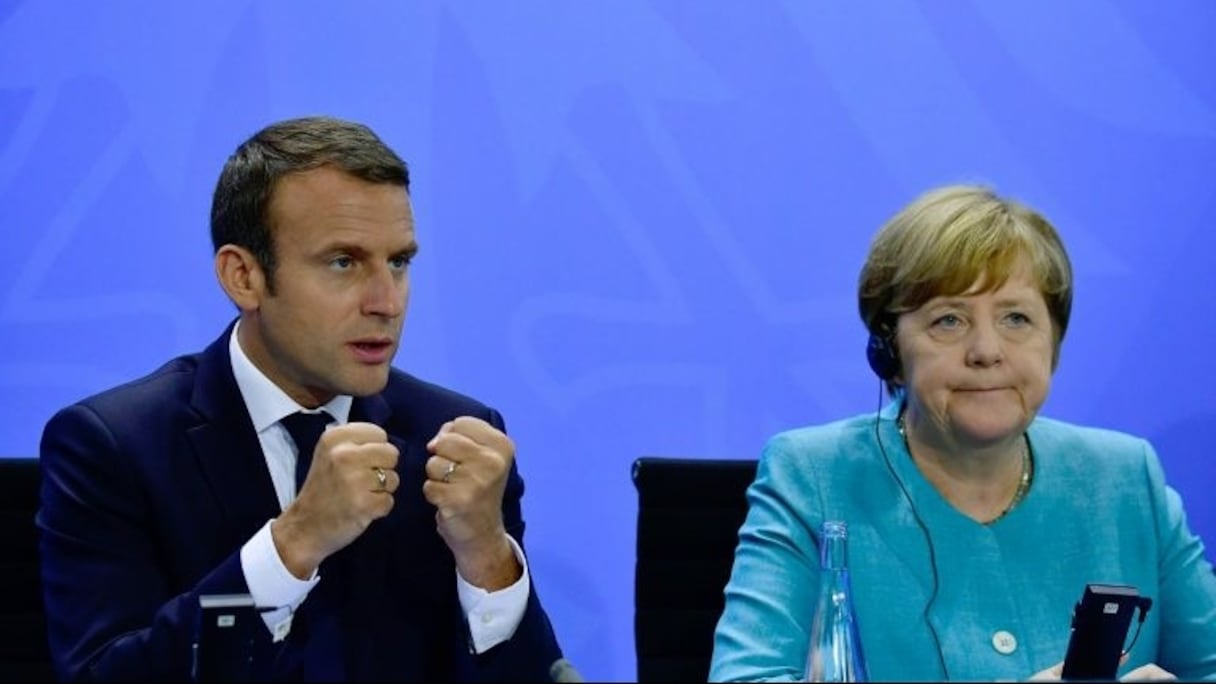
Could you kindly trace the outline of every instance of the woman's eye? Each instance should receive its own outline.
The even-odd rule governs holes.
[[[959,317],[953,314],[947,314],[936,319],[933,323],[933,326],[948,329],[953,329],[962,323]]]

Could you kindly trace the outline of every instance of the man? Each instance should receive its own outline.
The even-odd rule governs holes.
[[[274,123],[242,144],[226,163],[214,192],[211,220],[216,276],[240,315],[206,351],[172,360],[152,374],[64,408],[47,423],[42,440],[41,560],[50,645],[59,677],[75,680],[182,680],[190,677],[201,595],[249,594],[260,611],[240,677],[279,680],[544,680],[562,652],[531,584],[523,551],[522,482],[499,413],[474,400],[392,369],[408,301],[410,261],[417,251],[406,164],[364,125],[319,116]]]

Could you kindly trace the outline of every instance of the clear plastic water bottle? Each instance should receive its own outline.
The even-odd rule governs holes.
[[[866,665],[854,610],[847,562],[847,524],[841,521],[825,521],[822,526],[820,539],[821,571],[820,593],[813,620],[810,645],[806,669],[806,682],[863,682],[868,680]]]

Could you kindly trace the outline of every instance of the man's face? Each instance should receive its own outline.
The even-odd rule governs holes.
[[[243,349],[261,371],[304,407],[314,407],[339,394],[363,396],[378,392],[386,385],[391,361],[397,351],[409,295],[408,264],[417,250],[410,202],[406,189],[398,185],[369,183],[330,166],[282,177],[275,187],[269,213],[277,265],[273,277],[273,295],[265,277],[254,279],[254,308],[244,311],[239,334]]]

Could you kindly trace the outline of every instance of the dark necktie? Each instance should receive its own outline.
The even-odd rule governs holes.
[[[327,560],[323,565],[323,581],[311,591],[294,619],[292,641],[304,650],[299,654],[303,681],[340,681],[344,679],[343,637],[338,622],[339,609],[337,591],[342,584],[338,569]],[[311,464],[315,448],[321,434],[334,419],[325,411],[314,413],[297,412],[280,420],[299,449],[295,472],[297,495],[302,487]]]
[[[334,419],[327,413],[323,411],[316,413],[308,413],[300,412],[284,417],[280,422],[286,428],[297,447],[298,455],[295,471],[296,491],[297,495],[302,487],[310,467],[316,445],[320,436],[327,426]]]

